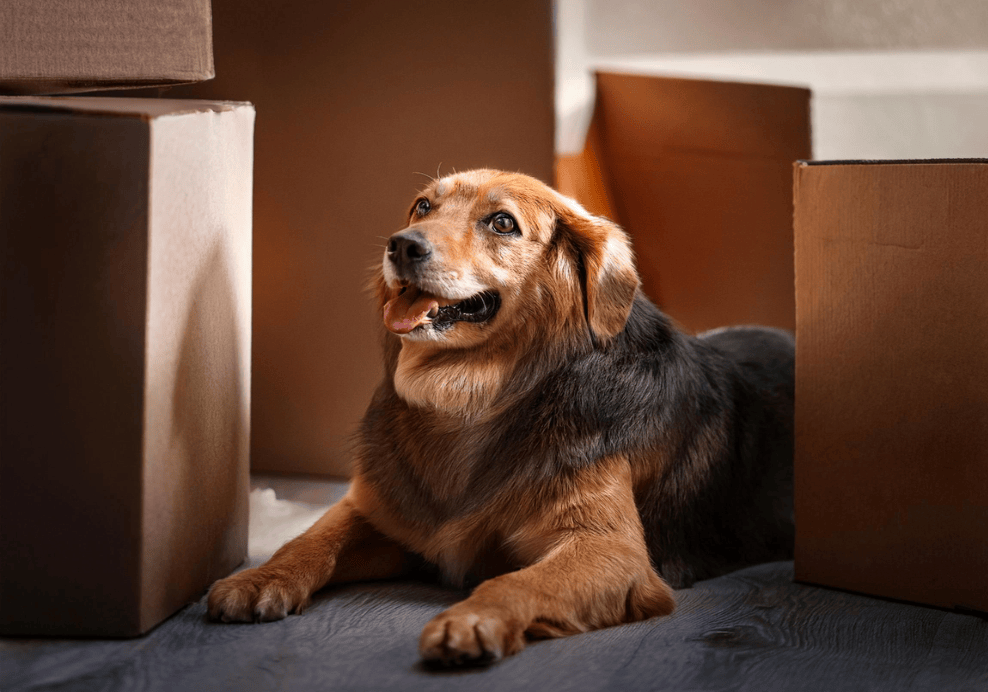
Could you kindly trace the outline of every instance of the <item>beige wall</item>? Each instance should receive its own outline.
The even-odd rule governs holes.
[[[742,0],[655,0],[648,2],[633,0],[586,0],[588,22],[587,45],[593,54],[602,56],[635,53],[782,50],[790,51],[988,48],[988,3],[983,0]],[[563,6],[573,0],[560,0]]]
[[[638,2],[631,0],[559,0],[557,7],[558,46],[556,151],[567,154],[581,150],[593,97],[591,70],[598,69],[806,86],[813,90],[812,115],[815,158],[933,158],[988,156],[988,129],[980,125],[988,119],[988,1],[975,0],[710,0]]]

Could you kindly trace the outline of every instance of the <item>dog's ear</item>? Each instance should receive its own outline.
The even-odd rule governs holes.
[[[587,323],[599,342],[607,342],[623,330],[629,316],[640,281],[636,269],[630,240],[622,229],[607,219],[591,215],[576,203],[561,196],[563,205],[557,210],[557,222],[574,247],[579,259]]]

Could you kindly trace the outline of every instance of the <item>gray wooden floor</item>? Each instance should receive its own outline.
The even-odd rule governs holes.
[[[756,566],[678,591],[678,608],[672,616],[558,640],[533,643],[516,657],[489,668],[450,672],[435,672],[419,665],[416,647],[419,631],[430,618],[466,594],[419,582],[373,583],[332,589],[319,594],[306,614],[263,625],[222,625],[207,621],[203,599],[190,605],[144,637],[133,640],[0,639],[0,691],[103,691],[107,692],[213,690],[355,690],[537,690],[541,692],[607,690],[727,690],[775,691],[931,690],[988,692],[988,622],[981,618],[792,583],[792,562]],[[347,483],[274,476],[254,476],[253,489],[273,488],[278,498],[317,509],[335,502],[346,491]],[[251,564],[259,564],[267,555],[252,549]]]
[[[678,593],[679,607],[671,616],[557,640],[533,643],[519,655],[489,668],[447,673],[428,670],[418,664],[416,646],[419,630],[435,614],[465,595],[436,586],[412,582],[353,585],[323,592],[304,615],[262,625],[222,625],[206,621],[204,602],[194,603],[141,639],[125,641],[12,640],[0,641],[0,688],[5,692],[34,691],[247,690],[416,690],[537,690],[541,692],[605,690],[748,690],[759,692],[799,690],[852,692],[856,690],[988,692],[988,622],[977,617],[792,583],[792,563],[784,562],[757,566],[705,582]]]

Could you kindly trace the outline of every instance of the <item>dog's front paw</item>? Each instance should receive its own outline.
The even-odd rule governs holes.
[[[491,663],[518,652],[525,646],[524,625],[497,613],[473,609],[464,603],[455,606],[437,616],[425,626],[420,639],[420,653],[425,662],[447,666]]]
[[[291,578],[265,571],[263,567],[250,569],[218,581],[210,588],[207,599],[210,618],[224,622],[265,622],[283,619],[290,613],[300,613],[309,601],[309,594]]]

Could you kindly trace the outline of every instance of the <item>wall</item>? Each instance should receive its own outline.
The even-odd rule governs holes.
[[[988,156],[988,129],[979,125],[988,121],[988,3],[978,0],[759,0],[698,0],[688,3],[666,0],[643,3],[627,0],[560,0],[557,5],[558,48],[557,69],[557,151],[571,153],[581,149],[592,96],[591,70],[597,69],[729,79],[810,86],[813,90],[814,149],[816,158],[903,158]]]

